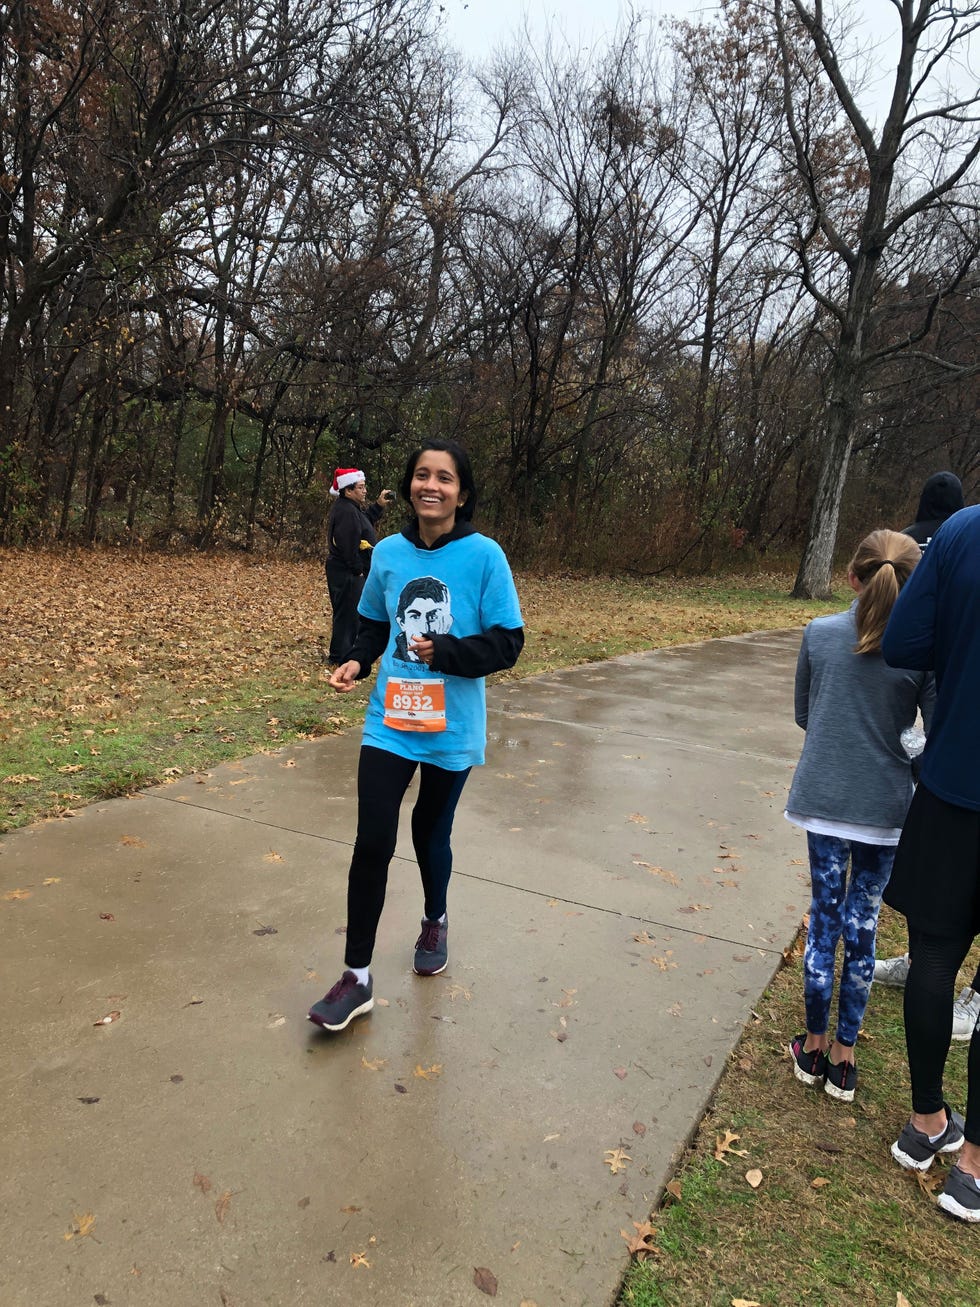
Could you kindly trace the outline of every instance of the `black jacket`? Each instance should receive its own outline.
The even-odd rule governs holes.
[[[345,495],[341,495],[332,506],[328,521],[328,546],[327,563],[340,563],[355,575],[366,575],[370,567],[371,553],[378,540],[375,525],[383,514],[383,507],[376,503],[368,505],[364,509]]]

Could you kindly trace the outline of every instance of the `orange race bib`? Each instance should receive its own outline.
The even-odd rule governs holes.
[[[446,730],[445,683],[442,678],[415,680],[397,677],[388,677],[385,692],[384,726],[403,731],[439,732]]]

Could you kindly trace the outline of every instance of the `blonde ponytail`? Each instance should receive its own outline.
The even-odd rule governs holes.
[[[908,536],[891,530],[879,529],[869,534],[858,547],[848,569],[863,585],[858,601],[856,620],[858,635],[855,653],[879,653],[882,635],[899,592],[921,557],[918,544]]]

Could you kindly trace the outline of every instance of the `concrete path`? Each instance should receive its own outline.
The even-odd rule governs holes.
[[[410,974],[421,901],[405,821],[374,962],[376,1011],[336,1038],[315,1032],[304,1012],[340,974],[357,735],[294,745],[0,840],[0,907],[4,1019],[1,1307],[259,1307],[450,1306],[485,1302],[473,1270],[492,1272],[501,1305],[613,1304],[628,1260],[620,1232],[645,1219],[704,1110],[744,1024],[797,928],[807,900],[803,841],[781,814],[801,735],[792,722],[792,674],[800,633],[784,631],[664,650],[496,687],[491,693],[489,764],[470,779],[456,822],[449,971],[426,981]]]

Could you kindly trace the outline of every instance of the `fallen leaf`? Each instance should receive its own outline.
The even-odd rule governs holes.
[[[280,863],[285,861],[282,855],[273,850],[271,850],[263,856],[265,861],[274,863],[278,862]]]
[[[129,835],[123,835],[120,840],[121,844],[128,847],[137,847],[141,848],[146,846],[144,841],[138,837]]]
[[[409,1092],[407,1088],[403,1084],[399,1083],[395,1083],[394,1088],[396,1092],[403,1095]]]
[[[638,813],[634,813],[629,815],[628,819],[631,823],[644,825],[647,824],[647,818],[643,815]]]
[[[546,1143],[561,1138],[560,1133],[553,1133],[544,1137],[542,1142]]]
[[[90,1235],[96,1221],[94,1214],[90,1213],[73,1214],[73,1224],[71,1229],[62,1237],[67,1241],[77,1237],[82,1238]]]
[[[912,1174],[921,1191],[928,1197],[932,1198],[944,1185],[943,1173],[914,1171]]]
[[[496,1297],[498,1288],[498,1283],[496,1278],[492,1272],[487,1268],[483,1267],[474,1267],[473,1281],[476,1287],[487,1296]]]
[[[732,1154],[743,1157],[748,1155],[748,1150],[739,1150],[732,1147],[734,1143],[740,1140],[740,1135],[726,1129],[723,1136],[716,1136],[716,1144],[714,1155],[716,1160],[726,1162],[726,1154]]]
[[[437,1078],[441,1073],[442,1069],[442,1064],[434,1064],[427,1068],[422,1067],[420,1064],[417,1064],[413,1073],[416,1078],[421,1078],[427,1080]]]
[[[739,1298],[733,1298],[731,1301],[731,1307],[763,1307],[757,1300],[750,1300]]]
[[[651,945],[656,941],[650,936],[646,930],[633,934],[632,939],[636,942],[646,945]]]
[[[201,1193],[206,1195],[212,1189],[212,1182],[208,1177],[200,1173],[195,1173],[192,1182],[194,1186],[199,1189]]]
[[[352,1252],[349,1259],[351,1267],[359,1267],[370,1268],[370,1262],[366,1259],[366,1250],[363,1252]]]
[[[362,1208],[356,1205],[348,1205],[341,1208],[340,1211],[345,1214],[355,1214],[361,1212]]]
[[[39,781],[41,777],[31,774],[14,774],[2,778],[2,783],[16,785],[20,785]]]
[[[753,1189],[757,1189],[761,1185],[763,1178],[763,1173],[758,1169],[751,1169],[744,1175],[747,1182]]]
[[[676,969],[678,964],[670,959],[670,953],[665,956],[653,956],[649,958],[650,963],[658,967],[661,972],[665,972],[669,969]]]
[[[656,1231],[648,1221],[640,1223],[634,1221],[633,1224],[636,1232],[633,1236],[624,1230],[620,1231],[622,1237],[626,1240],[629,1253],[641,1260],[646,1256],[653,1254],[657,1250],[648,1241],[656,1237]]]
[[[43,880],[42,883],[45,886],[61,883],[61,877],[48,877]]]
[[[614,1075],[621,1080],[625,1080],[628,1073],[626,1067],[619,1067],[614,1069]]]
[[[215,1214],[219,1223],[223,1223],[231,1202],[232,1194],[230,1190],[225,1190],[215,1202]]]
[[[816,1177],[811,1182],[810,1188],[819,1189],[828,1185],[831,1183],[831,1179],[824,1177]]]
[[[19,888],[7,892],[4,897],[6,901],[15,901],[28,899],[32,892],[27,889]]]
[[[896,1307],[910,1307],[909,1301],[901,1291],[897,1291],[896,1298]]]
[[[363,1068],[372,1071],[376,1071],[387,1064],[387,1059],[380,1058],[372,1059],[368,1059],[362,1055],[361,1064]]]
[[[609,1166],[610,1170],[613,1175],[625,1170],[626,1164],[632,1161],[631,1157],[627,1155],[622,1147],[618,1147],[614,1149],[605,1150],[604,1163]]]
[[[665,1187],[667,1192],[679,1202],[682,1198],[682,1187],[680,1181],[673,1179]]]
[[[286,1024],[287,1020],[286,1016],[281,1014],[276,1014],[268,1024],[267,1028],[271,1029],[279,1027]]]
[[[109,922],[113,922],[115,919],[113,914],[109,912],[100,912],[99,916],[101,920]]]
[[[640,1121],[634,1121],[632,1128],[635,1134],[642,1137],[646,1133],[647,1129],[646,1125]]]

